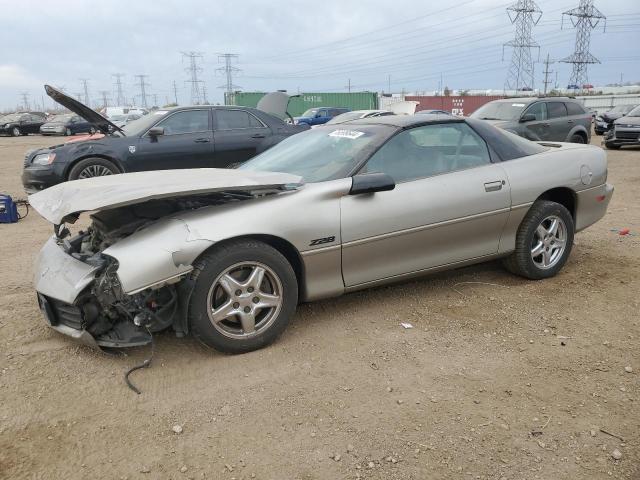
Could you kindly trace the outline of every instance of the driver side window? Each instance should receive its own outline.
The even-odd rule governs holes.
[[[523,113],[526,114],[531,114],[535,115],[535,121],[547,120],[547,111],[545,102],[540,102],[532,105]]]
[[[208,110],[188,110],[176,113],[161,121],[161,122],[156,125],[164,128],[164,135],[173,135],[189,133],[203,132],[209,130],[209,114]]]
[[[423,126],[404,131],[394,136],[373,155],[360,173],[382,172],[388,174],[397,182],[402,182],[485,165],[490,163],[490,156],[484,140],[464,123],[449,123]]]

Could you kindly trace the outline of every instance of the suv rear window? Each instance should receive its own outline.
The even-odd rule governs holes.
[[[567,116],[567,109],[564,103],[560,102],[549,102],[547,105],[548,118],[553,119],[551,118],[556,118],[563,117]]]
[[[477,120],[473,118],[467,118],[466,121],[474,130],[480,134],[502,161],[510,160],[540,153],[548,150],[548,148],[507,131],[498,128],[486,122]]]
[[[575,102],[566,102],[565,105],[567,109],[568,115],[581,115],[585,114],[585,111],[581,105]]]

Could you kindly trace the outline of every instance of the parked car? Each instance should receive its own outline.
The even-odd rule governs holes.
[[[7,134],[15,137],[32,133],[39,133],[40,126],[44,124],[46,120],[46,115],[41,112],[27,112],[23,113],[15,113],[6,115],[0,118],[0,134]]]
[[[47,93],[60,104],[86,119],[98,130],[103,133],[103,137],[31,151],[25,159],[22,181],[26,192],[31,193],[68,180],[136,171],[205,167],[228,168],[238,165],[289,136],[309,128],[307,125],[288,125],[278,118],[257,109],[242,107],[203,106],[181,107],[156,111],[124,126],[120,127],[76,100],[47,85]]]
[[[130,114],[114,115],[108,117],[110,121],[119,127],[123,127],[129,123],[142,117],[142,114],[132,113],[128,113]]]
[[[338,124],[357,119],[393,115],[394,113],[390,111],[384,110],[358,110],[354,111],[346,112],[336,116],[327,122],[327,124]]]
[[[623,146],[640,146],[640,105],[633,109],[624,116],[613,121],[613,126],[608,132],[604,141],[606,147],[610,149],[618,149]]]
[[[107,118],[111,118],[112,116],[119,115],[136,114],[142,116],[148,114],[149,110],[144,108],[124,106],[115,106],[111,107],[106,107],[100,110],[99,113]]]
[[[591,134],[591,116],[580,102],[572,98],[566,97],[527,97],[496,100],[484,105],[471,114],[471,117],[488,121],[499,127],[533,141],[554,141],[580,143],[589,143]]]
[[[347,108],[321,107],[313,108],[306,110],[301,117],[295,118],[295,124],[306,124],[311,126],[316,125],[324,124],[336,116],[351,111]]]
[[[30,205],[57,228],[36,259],[34,279],[40,306],[50,327],[93,346],[121,347],[149,343],[153,332],[171,328],[179,335],[191,334],[203,343],[224,352],[246,352],[268,345],[285,329],[300,303],[498,258],[516,275],[537,280],[554,276],[563,267],[571,252],[574,235],[603,217],[614,190],[607,182],[606,152],[597,146],[571,144],[541,145],[496,128],[484,121],[442,116],[387,116],[355,120],[343,125],[327,125],[292,136],[234,170],[206,169],[142,172],[83,180],[53,187],[30,196]],[[91,223],[73,237],[65,225],[91,210]]]
[[[418,115],[426,115],[424,114],[433,115],[442,115],[453,116],[452,113],[444,110],[432,109],[424,109],[426,110],[421,110],[415,113]]]
[[[571,90],[575,90],[580,89],[580,86],[575,84],[569,84],[568,86],[567,84],[567,89]]]
[[[40,127],[40,133],[43,135],[61,135],[68,136],[80,133],[88,133],[93,134],[96,132],[96,128],[89,122],[78,115],[72,114],[55,115]]]
[[[609,110],[596,116],[594,126],[594,130],[597,135],[602,135],[608,131],[612,127],[615,120],[626,115],[638,105],[618,105]]]

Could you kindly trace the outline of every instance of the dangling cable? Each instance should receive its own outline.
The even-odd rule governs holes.
[[[151,338],[151,352],[149,358],[144,360],[143,363],[138,365],[131,368],[126,372],[124,377],[126,383],[129,388],[139,395],[139,394],[143,393],[129,380],[129,375],[135,371],[141,369],[145,368],[149,368],[153,359],[155,348],[154,340],[153,336],[147,327],[145,327]]]

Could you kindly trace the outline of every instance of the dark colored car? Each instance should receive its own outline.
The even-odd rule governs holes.
[[[634,109],[638,105],[617,105],[610,110],[596,116],[594,126],[594,130],[597,135],[602,135],[611,129],[615,120],[626,115]]]
[[[61,115],[56,115],[40,127],[40,133],[43,135],[61,135],[68,136],[80,133],[88,133],[92,134],[96,132],[96,128],[89,122],[80,116],[73,114],[63,114]]]
[[[618,149],[623,146],[640,146],[640,106],[637,106],[624,116],[615,120],[612,127],[608,132],[604,141],[605,145],[608,149]]]
[[[302,114],[302,116],[295,119],[297,124],[318,125],[324,124],[336,116],[351,111],[347,108],[321,107],[309,109]]]
[[[26,193],[32,193],[65,181],[127,172],[189,168],[231,168],[238,165],[292,135],[309,128],[305,125],[290,125],[273,115],[253,108],[229,106],[196,106],[157,110],[121,128],[88,107],[52,87],[46,86],[47,94],[63,106],[86,119],[98,130],[104,134],[102,138],[90,137],[86,140],[51,147],[28,152],[25,158],[22,180]]]
[[[443,115],[447,115],[452,116],[451,112],[445,111],[446,110],[431,109],[427,109],[425,110],[421,110],[415,113],[418,115],[428,114]]]
[[[496,100],[484,105],[472,113],[470,117],[485,120],[499,127],[533,141],[551,141],[581,143],[590,143],[592,116],[578,100],[568,97],[527,97]]]
[[[7,134],[15,137],[32,133],[39,133],[40,128],[46,121],[46,115],[41,112],[26,112],[24,113],[15,113],[6,115],[0,118],[0,134]]]

